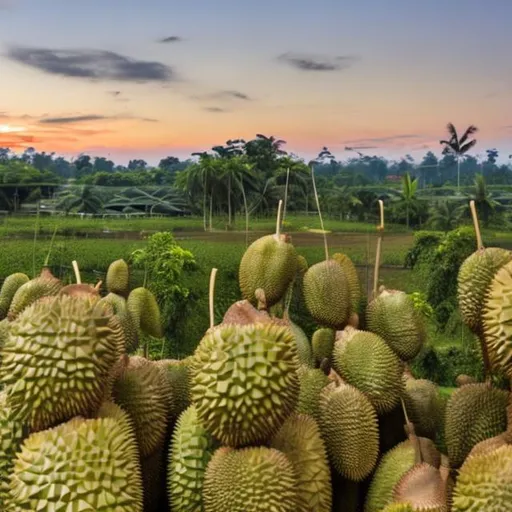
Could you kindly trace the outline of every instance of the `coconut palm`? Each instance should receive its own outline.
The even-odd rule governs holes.
[[[59,201],[56,208],[64,210],[67,213],[74,211],[81,213],[87,213],[94,214],[100,212],[103,208],[104,201],[98,188],[90,185],[83,185],[85,186],[74,187],[66,189],[59,195]]]
[[[407,228],[409,228],[410,222],[410,212],[417,206],[418,200],[416,195],[418,184],[418,178],[412,180],[410,175],[407,171],[402,177],[402,185],[401,196],[399,202],[405,206],[406,214],[406,222]]]
[[[460,163],[463,156],[473,147],[474,147],[477,141],[476,139],[469,140],[469,137],[477,132],[478,128],[471,124],[466,130],[460,139],[456,129],[452,123],[448,123],[447,126],[448,133],[450,136],[450,140],[440,140],[440,144],[444,145],[443,154],[452,154],[456,157],[457,163],[457,190],[460,191]]]
[[[465,203],[462,204],[458,201],[440,201],[431,206],[428,222],[433,229],[447,232],[456,228],[459,224],[464,212]]]

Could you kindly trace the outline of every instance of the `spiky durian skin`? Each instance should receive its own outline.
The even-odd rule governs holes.
[[[62,287],[62,282],[54,276],[49,269],[45,267],[39,276],[27,282],[19,287],[16,291],[12,299],[7,316],[11,322],[26,308],[43,297],[56,296]]]
[[[320,365],[325,358],[331,363],[332,361],[332,354],[335,341],[336,333],[333,329],[327,328],[319,328],[313,333],[312,340],[312,348],[315,364]]]
[[[303,275],[308,269],[308,263],[306,259],[303,255],[298,255],[297,258],[297,270],[299,274]]]
[[[338,339],[333,350],[333,367],[342,378],[365,394],[370,400],[379,414],[391,411],[399,402],[404,386],[402,378],[402,364],[398,357],[380,336],[370,332],[353,330],[346,338]]]
[[[431,381],[424,379],[407,379],[405,383],[405,391],[404,400],[410,420],[415,426],[415,431],[417,435],[429,438],[434,439],[437,431],[442,424],[442,417],[444,413],[444,404],[439,392],[438,386]]]
[[[300,386],[298,400],[296,410],[299,413],[307,414],[318,420],[318,415],[320,404],[320,396],[322,389],[330,382],[327,376],[321,369],[315,369],[304,366],[300,366],[298,370],[299,384]]]
[[[23,273],[15,273],[6,277],[0,289],[0,320],[4,319],[7,315],[12,300],[17,290],[23,285],[29,281],[29,277]]]
[[[204,512],[296,512],[299,501],[296,476],[292,464],[284,454],[275,449],[263,447],[256,447],[237,450],[225,447],[217,449],[207,467],[203,488]]]
[[[168,388],[164,376],[159,368],[153,363],[141,357],[133,356],[115,382],[112,393],[113,401],[124,409],[129,415],[133,422],[135,433],[140,450],[141,457],[146,457],[163,446],[167,429],[168,409],[167,394]]]
[[[108,269],[106,277],[106,287],[108,292],[117,294],[123,296],[127,296],[129,292],[129,269],[127,263],[122,258],[111,263]]]
[[[244,326],[229,325],[208,331],[195,352],[195,368],[200,369],[193,374],[192,400],[196,407],[200,419],[211,434],[225,445],[236,447],[261,442],[273,435],[296,406],[299,389],[297,370],[298,366],[295,341],[288,327],[272,324],[256,324]]]
[[[414,508],[408,503],[391,503],[383,509],[382,510],[381,512],[416,512]]]
[[[255,293],[257,289],[263,289],[267,303],[268,308],[278,303],[285,294],[289,286],[292,282],[297,272],[298,264],[297,254],[293,245],[286,241],[286,237],[282,234],[279,239],[275,234],[264,236],[253,242],[247,249],[242,257],[239,268],[239,282],[242,296],[254,305],[258,303]]]
[[[193,512],[202,510],[202,491],[204,478],[207,466],[213,454],[214,444],[211,436],[205,429],[197,416],[197,412],[194,406],[190,406],[181,415],[176,426],[173,436],[169,460],[168,484],[171,507],[174,512]]]
[[[512,378],[512,268],[512,262],[508,262],[502,267],[497,272],[492,280],[487,293],[482,317],[483,329],[483,337],[491,365],[496,369],[503,371],[510,378]]]
[[[151,291],[143,287],[139,287],[131,291],[127,300],[127,308],[137,328],[141,329],[145,333],[151,336],[159,338],[163,335],[161,321],[160,309],[155,297]]]
[[[350,296],[351,312],[358,312],[360,308],[361,294],[361,287],[359,278],[356,267],[348,256],[342,253],[336,253],[331,257],[340,264],[346,276],[348,283]]]
[[[476,444],[480,442],[498,435],[505,431],[507,426],[507,419],[506,410],[509,393],[504,390],[492,388],[483,383],[469,384],[455,390],[447,403],[445,418],[445,440],[448,454],[452,467],[459,467]]]
[[[387,505],[393,502],[393,491],[395,486],[403,475],[415,465],[415,450],[409,439],[399,444],[395,447],[384,454],[380,461],[372,478],[365,501],[364,512],[380,512]]]
[[[332,483],[325,445],[316,422],[310,416],[302,414],[292,414],[286,421],[269,445],[285,454],[294,467],[298,483],[298,495],[299,501],[298,510],[305,512],[330,512],[332,504]]]
[[[12,414],[7,399],[7,393],[3,390],[0,394],[0,510],[5,510],[5,504],[8,497],[10,476],[14,465],[14,458],[17,451],[18,451],[25,436],[23,424],[13,419]]]
[[[100,512],[142,512],[142,487],[137,448],[132,433],[124,423],[108,418],[84,420],[78,417],[56,427],[30,435],[25,441],[16,457],[10,485],[9,505],[13,507],[13,512],[30,511],[81,511],[92,510]]]
[[[169,386],[169,390],[167,394],[169,414],[170,421],[177,420],[181,413],[191,405],[191,372],[188,364],[186,360],[169,360],[157,360],[156,364],[160,367],[164,374]]]
[[[312,367],[314,366],[312,348],[308,338],[304,331],[296,324],[289,320],[289,324],[290,328],[295,340],[297,348],[297,354],[299,363]]]
[[[325,441],[330,460],[334,467],[341,476],[356,482],[361,481],[371,473],[377,461],[379,450],[378,422],[376,412],[369,400],[357,389],[349,385],[344,384],[338,387],[329,386],[323,389],[320,399],[319,424],[322,436]]]
[[[102,401],[110,372],[117,359],[118,346],[122,341],[122,331],[114,329],[109,317],[96,316],[94,308],[85,298],[61,296],[38,302],[24,310],[15,321],[10,323],[8,338],[2,350],[2,365],[0,369],[3,384],[8,388],[8,399],[15,417],[30,424],[32,430],[42,430],[78,415],[87,415],[96,410]]]
[[[0,321],[0,358],[1,356],[1,351],[8,338],[9,334],[9,322],[7,318],[6,318]],[[1,363],[1,358],[0,360],[0,365]]]
[[[350,310],[350,295],[348,281],[340,265],[333,259],[323,261],[309,267],[303,278],[303,293],[307,309],[312,317],[319,325],[336,329],[342,328],[348,321]]]
[[[402,360],[407,361],[413,359],[419,352],[423,344],[425,336],[425,328],[420,314],[417,310],[411,297],[402,291],[394,291],[390,293],[385,291],[369,303],[366,311],[367,329],[380,336]]]
[[[133,319],[128,309],[127,302],[122,296],[114,293],[110,293],[98,301],[98,307],[105,305],[110,306],[114,315],[119,319],[125,335],[125,352],[130,353],[137,349],[138,345],[138,337],[137,328]]]
[[[459,472],[452,499],[452,512],[502,512],[510,510],[512,502],[512,445],[507,445],[490,452],[469,457],[464,463]]]
[[[512,260],[512,252],[502,248],[490,247],[476,251],[467,258],[460,267],[457,280],[458,288],[457,292],[459,309],[462,317],[464,321],[473,332],[479,334],[482,327],[482,310],[484,306],[484,299],[490,284],[496,273],[501,267]]]

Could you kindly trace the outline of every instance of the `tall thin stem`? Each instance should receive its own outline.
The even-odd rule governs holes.
[[[49,262],[55,239],[58,227],[58,225],[56,225],[51,239],[50,246],[49,250],[45,259],[44,264],[43,266],[46,267],[49,265]]]
[[[315,180],[314,172],[314,168],[312,165],[311,170],[312,180],[315,198],[318,213],[324,240],[325,260],[327,261],[329,258],[327,239],[326,233],[324,227],[319,201]]]
[[[286,178],[285,193],[284,205],[283,212],[283,216],[282,221],[284,222],[286,214],[287,204],[288,194],[289,178],[290,170],[291,169],[287,168]]]
[[[377,294],[378,290],[378,285],[380,265],[381,256],[382,248],[382,241],[384,230],[384,204],[382,200],[379,200],[380,216],[380,225],[378,226],[379,236],[377,242],[376,256],[375,263],[374,276],[373,297],[375,298]]]
[[[212,268],[210,277],[209,290],[209,306],[210,324],[210,328],[213,328],[215,324],[214,303],[215,282],[216,280],[217,268]]]
[[[78,284],[82,284],[81,277],[77,261],[75,260],[73,260],[72,264],[75,275],[76,283]]]
[[[477,250],[483,249],[484,248],[479,225],[478,217],[474,200],[470,200],[470,208],[476,236],[477,242]]]
[[[34,232],[33,247],[32,261],[33,269],[33,277],[37,276],[36,275],[36,253],[37,237],[39,229],[40,209],[40,201],[38,201],[37,206],[37,210],[35,228]]]
[[[282,200],[279,200],[278,207],[276,225],[276,238],[278,239],[280,238],[281,230],[281,218],[283,202]]]

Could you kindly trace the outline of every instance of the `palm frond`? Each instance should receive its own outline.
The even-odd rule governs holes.
[[[478,131],[478,128],[474,125],[470,125],[466,130],[462,137],[460,138],[459,145],[461,146],[467,141],[469,137]]]
[[[465,144],[459,148],[459,154],[464,154],[470,150],[477,142],[477,141],[478,140],[474,139]]]

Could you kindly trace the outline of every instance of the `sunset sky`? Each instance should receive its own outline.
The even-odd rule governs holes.
[[[439,155],[447,121],[453,122],[460,132],[473,123],[480,129],[473,155],[483,154],[487,148],[497,147],[504,162],[512,151],[512,29],[512,0],[468,0],[464,2],[391,0],[318,0],[314,1],[264,0],[245,2],[230,0],[196,0],[188,2],[157,0],[0,0],[0,146],[20,151],[29,146],[73,157],[81,153],[109,156],[121,164],[132,158],[143,158],[153,165],[164,155],[185,157],[235,137],[253,138],[257,132],[287,140],[286,149],[310,159],[325,145],[340,159],[348,158],[345,145],[370,147],[362,152],[392,157],[408,153],[420,158],[429,148]]]

